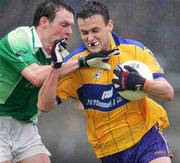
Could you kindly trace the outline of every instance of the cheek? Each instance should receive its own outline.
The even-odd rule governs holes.
[[[63,28],[59,26],[60,27],[57,27],[53,30],[55,31],[53,32],[58,34],[63,33],[64,29]]]
[[[80,35],[82,41],[86,41],[87,39],[87,37],[83,35]]]
[[[102,35],[101,37],[103,41],[105,44],[109,42],[109,36],[106,32],[106,35]]]
[[[51,29],[52,33],[57,34],[55,33],[59,34],[57,33],[62,33],[63,29],[61,26],[62,25],[59,25],[56,23],[52,24],[51,23],[50,31]]]

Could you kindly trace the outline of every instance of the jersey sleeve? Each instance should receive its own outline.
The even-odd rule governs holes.
[[[162,74],[163,76],[164,72],[162,68],[158,62],[154,55],[151,51],[150,49],[149,51],[149,49],[145,47],[144,52],[145,54],[144,58],[144,62],[148,65],[151,70],[153,74]]]
[[[80,77],[80,71],[76,71],[72,73],[59,80],[57,88],[57,92],[56,92],[58,97],[59,97],[61,101],[64,101],[68,99],[68,98],[79,99],[77,92],[77,91],[82,85],[82,83]]]
[[[140,55],[138,55],[138,60],[142,62],[147,65],[150,69],[152,73],[154,78],[164,77],[164,72],[162,68],[152,52],[151,51],[151,50],[146,47],[142,48],[144,49],[140,48],[137,47],[136,49],[136,53]]]
[[[24,30],[20,28],[20,29],[13,31],[7,36],[7,40],[4,45],[4,48],[6,55],[4,55],[4,60],[5,60],[15,69],[19,72],[25,68],[27,66],[33,63],[38,63],[38,62],[33,51],[32,42],[28,35],[27,31]]]

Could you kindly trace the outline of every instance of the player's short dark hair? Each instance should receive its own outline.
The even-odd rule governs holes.
[[[76,18],[76,19],[80,18],[85,19],[94,15],[99,14],[103,17],[106,24],[107,24],[110,18],[109,13],[107,7],[98,1],[96,0],[89,0],[87,1],[86,1],[82,7],[82,9],[77,13]]]
[[[51,23],[54,19],[56,15],[56,12],[60,10],[60,8],[63,8],[70,12],[74,15],[75,15],[74,9],[68,4],[64,2],[66,1],[60,0],[48,0],[44,1],[38,5],[35,11],[34,16],[33,24],[36,28],[39,24],[39,21],[42,16],[46,16]]]

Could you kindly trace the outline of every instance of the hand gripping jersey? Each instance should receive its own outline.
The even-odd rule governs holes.
[[[45,55],[40,48],[42,46],[34,27],[30,28],[31,27],[19,27],[11,32],[0,41],[0,99],[0,116],[11,116],[17,119],[27,122],[31,122],[36,120],[38,111],[37,106],[37,98],[39,89],[33,85],[20,74],[23,69],[31,64],[35,63],[40,64],[46,64],[50,63],[50,59],[47,59]]]
[[[110,36],[111,42],[111,48],[119,48],[120,52],[119,56],[112,56],[108,62],[113,67],[110,71],[94,68],[85,68],[77,70],[59,81],[57,90],[57,94],[61,101],[71,98],[77,99],[81,101],[84,107],[87,119],[87,132],[88,138],[94,149],[98,158],[113,154],[124,150],[132,146],[138,142],[148,130],[150,130],[152,126],[158,123],[163,128],[167,127],[169,123],[165,110],[158,104],[154,101],[147,97],[137,101],[129,101],[122,98],[113,87],[112,81],[113,75],[113,70],[116,65],[131,60],[137,60],[142,62],[149,66],[149,67],[153,73],[153,77],[156,78],[163,77],[163,71],[151,52],[139,42],[121,38],[114,33]],[[89,55],[83,44],[79,48],[74,51],[71,55],[76,58],[82,55]]]

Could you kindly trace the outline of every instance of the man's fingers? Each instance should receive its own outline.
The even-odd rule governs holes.
[[[102,62],[100,63],[99,63],[97,67],[107,70],[110,70],[111,68],[111,67],[108,63]]]
[[[110,56],[114,55],[118,55],[120,53],[118,49],[111,49],[113,50],[101,51],[97,53],[93,53],[89,54],[88,58],[89,56],[89,59],[94,58],[100,58],[105,59],[109,59]]]
[[[118,77],[122,75],[120,74],[124,71],[123,70],[118,64],[113,71],[115,75],[116,73],[116,77],[117,75]]]
[[[62,45],[60,45],[56,46],[57,50],[56,48],[56,54],[59,53],[63,56],[64,59],[68,54],[69,56],[69,54],[68,50],[63,47]]]
[[[96,68],[101,61],[102,63],[102,58],[92,58],[94,59],[87,60],[87,65],[90,67],[92,67],[96,66]]]
[[[103,51],[96,53],[92,53],[87,56],[83,57],[80,57],[79,60],[79,66],[82,67],[96,67],[101,68],[106,70],[110,70],[111,68],[111,67],[107,62],[110,57],[110,56],[119,54],[119,50],[117,49],[112,49],[114,50]]]
[[[119,85],[119,81],[120,83],[119,78],[113,78],[112,81],[114,83],[118,85]]]
[[[136,70],[132,67],[128,65],[125,65],[124,68],[125,69],[129,71],[130,72],[137,72],[137,70]]]
[[[109,55],[109,57],[113,55],[117,55],[120,54],[119,49],[113,49],[111,53],[109,53],[108,57]]]

